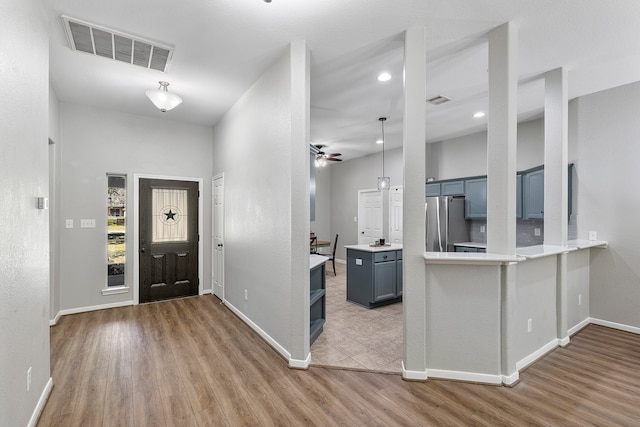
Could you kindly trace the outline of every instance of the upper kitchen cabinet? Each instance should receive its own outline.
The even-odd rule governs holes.
[[[523,213],[522,217],[525,219],[540,219],[544,218],[544,171],[543,167],[539,167],[527,171],[522,174]]]
[[[465,219],[485,219],[487,215],[487,177],[480,177],[482,178],[469,179],[465,181]]]
[[[456,180],[454,181],[442,181],[440,185],[440,194],[443,196],[456,196],[460,195],[460,196],[465,194],[465,181],[461,180]]]
[[[440,182],[434,183],[430,182],[426,184],[426,191],[425,196],[428,197],[436,196],[440,196],[440,192],[441,188]]]

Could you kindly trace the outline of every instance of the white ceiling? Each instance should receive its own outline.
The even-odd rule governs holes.
[[[568,68],[570,98],[640,80],[640,0],[273,0],[271,4],[260,0],[44,0],[50,16],[50,75],[61,101],[96,106],[137,114],[212,126],[292,41],[306,39],[311,52],[311,143],[328,145],[327,152],[341,152],[346,159],[379,151],[380,115],[389,117],[385,125],[387,150],[402,145],[402,90],[403,30],[415,25],[427,28],[427,98],[442,94],[453,100],[439,107],[427,104],[427,143],[486,129],[486,119],[472,119],[473,112],[487,109],[487,31],[510,20],[519,28],[519,115],[522,120],[542,114],[544,87],[540,77],[544,72],[563,66]],[[175,46],[173,59],[167,74],[70,50],[64,33],[61,14],[132,35]],[[168,113],[160,113],[143,94],[149,88],[157,89],[159,79],[171,82],[169,89],[183,97],[183,104]],[[380,71],[388,71],[394,76],[390,82],[380,83],[376,78]]]

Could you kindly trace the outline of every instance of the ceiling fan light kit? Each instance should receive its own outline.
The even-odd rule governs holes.
[[[387,119],[386,117],[382,117],[378,119],[381,123],[382,133],[382,176],[378,178],[378,190],[388,190],[390,186],[390,177],[385,176],[384,169],[384,139],[385,141],[384,132],[384,123]]]
[[[328,161],[334,161],[339,162],[343,159],[337,158],[343,154],[339,153],[326,153],[321,150],[327,146],[320,144],[313,145],[318,151],[316,155],[315,164],[316,168],[321,167],[325,167],[328,163]]]
[[[170,110],[176,107],[182,103],[181,97],[176,94],[172,92],[168,92],[168,88],[169,83],[165,81],[160,81],[159,83],[160,85],[158,89],[150,89],[145,92],[146,95],[151,101],[160,111],[165,112]]]

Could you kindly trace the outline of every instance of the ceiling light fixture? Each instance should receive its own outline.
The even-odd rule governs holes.
[[[392,77],[389,73],[385,72],[382,72],[377,78],[380,82],[384,82],[389,81]]]
[[[181,97],[172,92],[168,92],[168,88],[169,83],[165,81],[160,81],[159,83],[160,85],[158,89],[151,89],[146,91],[145,94],[158,109],[163,112],[169,111],[177,106],[182,103]]]
[[[473,116],[475,118],[481,118],[485,116],[485,113],[481,111],[474,113]]]
[[[378,190],[388,190],[390,186],[390,177],[384,176],[384,139],[384,122],[388,118],[384,117],[377,119],[381,122],[382,134],[382,176],[378,178]]]

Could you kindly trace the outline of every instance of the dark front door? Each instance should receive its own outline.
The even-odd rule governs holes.
[[[139,179],[140,197],[139,203],[140,213],[139,220],[140,240],[139,245],[140,249],[139,258],[140,271],[139,286],[140,303],[198,294],[198,182],[152,179]]]

